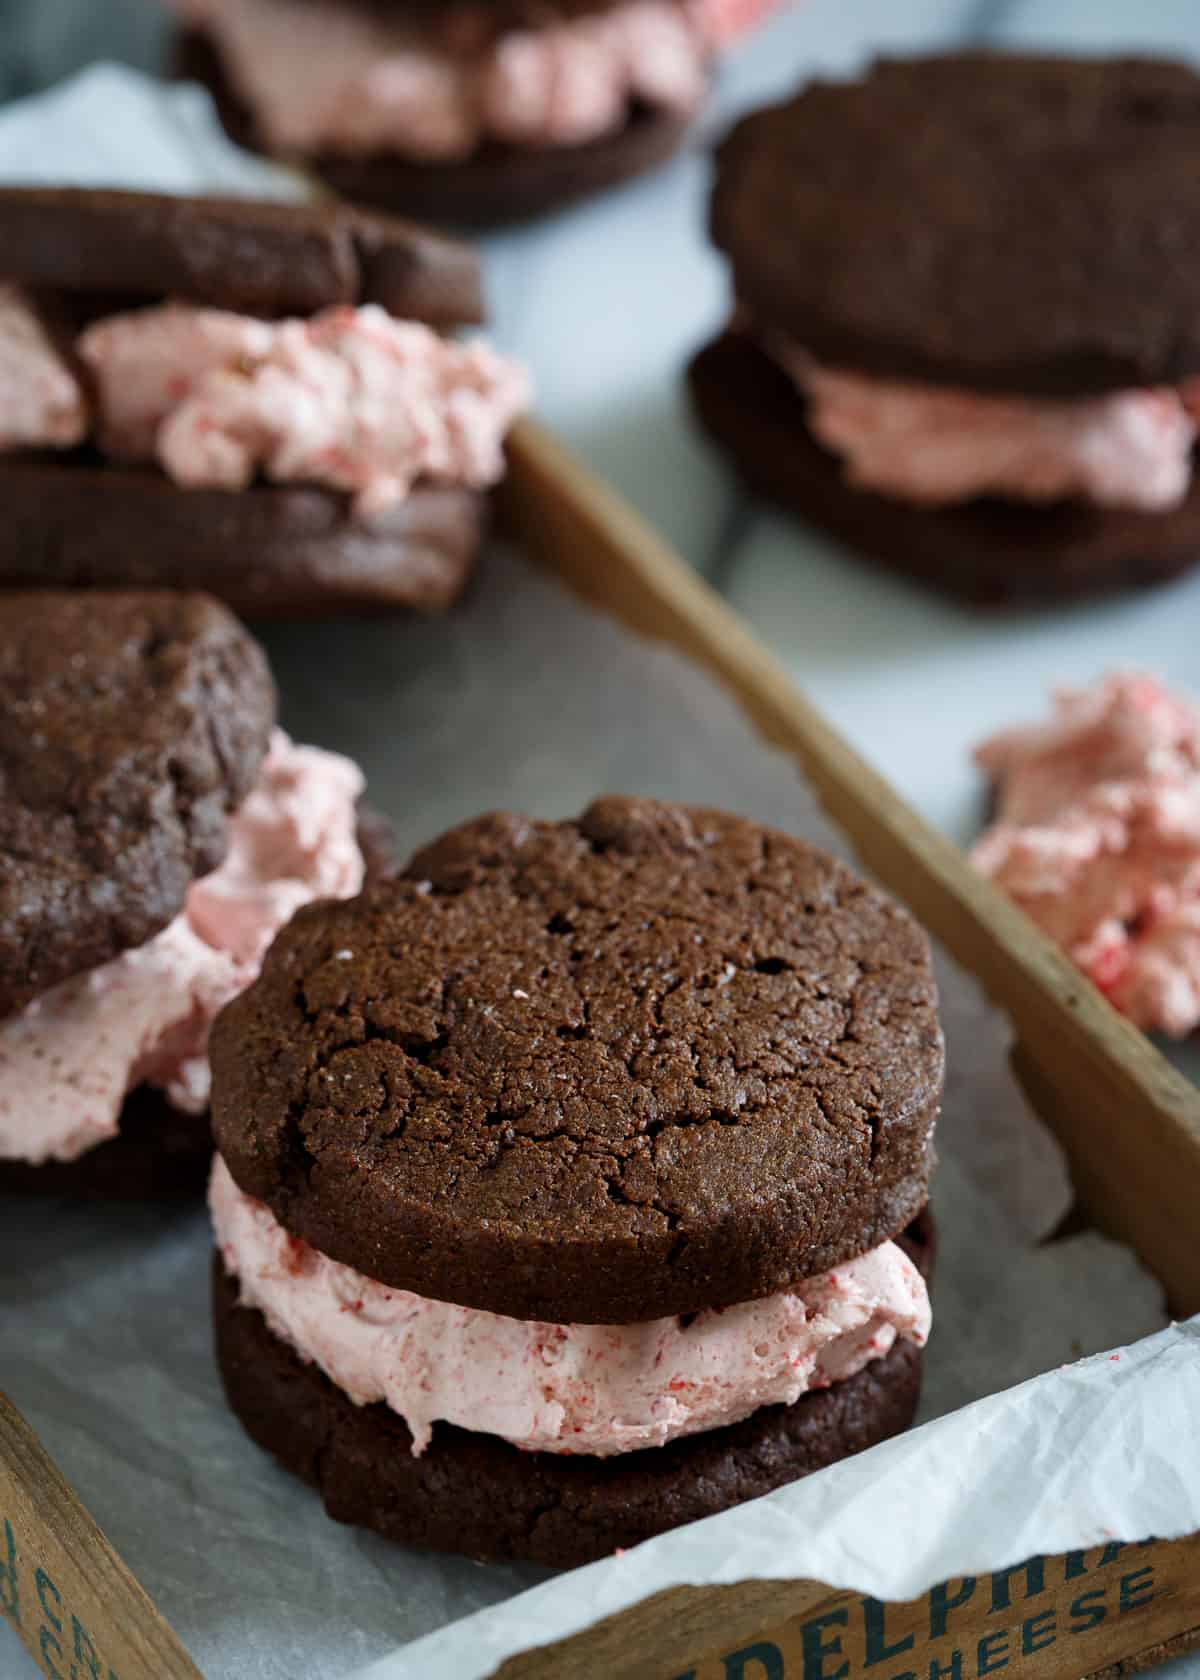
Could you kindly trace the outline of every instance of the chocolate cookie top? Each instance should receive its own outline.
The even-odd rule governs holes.
[[[614,797],[593,804],[577,822],[553,824],[493,814],[451,832],[415,857],[404,875],[351,902],[304,910],[277,939],[258,982],[219,1017],[212,1038],[214,1128],[220,1149],[241,1188],[267,1203],[293,1234],[388,1285],[506,1315],[562,1322],[633,1322],[761,1297],[894,1237],[924,1204],[944,1061],[926,938],[901,908],[812,846],[720,812]]]
[[[264,654],[226,609],[205,597],[176,594],[0,593],[0,1016],[10,1014],[53,985],[148,940],[179,912],[191,880],[220,864],[227,846],[227,815],[247,796],[257,777],[274,719],[274,691]]]
[[[1200,75],[1179,63],[1136,59],[1082,60],[975,53],[879,63],[860,82],[812,84],[790,101],[744,119],[720,147],[712,219],[714,239],[731,256],[739,298],[755,320],[791,337],[821,358],[887,375],[1022,392],[1070,395],[1124,386],[1175,382],[1200,371],[1200,294],[1191,279],[1200,262]]]
[[[441,327],[477,323],[484,318],[479,261],[470,247],[397,218],[331,203],[299,205],[89,189],[5,188],[0,190],[0,270],[7,279],[55,291],[145,302],[171,296],[195,303],[268,317],[310,314],[329,306],[377,303],[393,315]]]

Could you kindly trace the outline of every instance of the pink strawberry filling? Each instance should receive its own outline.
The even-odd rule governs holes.
[[[1056,400],[984,394],[966,389],[884,379],[823,365],[785,338],[764,333],[763,345],[794,381],[808,403],[808,424],[815,437],[842,461],[847,480],[858,487],[923,505],[940,506],[989,495],[1036,502],[1078,497],[1098,504],[1158,511],[1176,507],[1190,492],[1200,401],[1200,380],[1178,388],[1130,389],[1079,400]]]
[[[578,145],[621,129],[636,104],[684,115],[696,110],[704,98],[711,58],[755,25],[779,0],[628,0],[576,17],[548,16],[535,27],[496,33],[485,8],[464,4],[447,10],[434,26],[347,5],[315,7],[303,0],[167,0],[187,23],[203,27],[218,45],[229,75],[273,148],[303,152],[326,149],[357,157],[392,151],[417,159],[449,161],[466,157],[490,139],[527,148]]]
[[[252,982],[273,936],[300,906],[318,897],[349,897],[362,886],[363,862],[356,838],[356,807],[363,779],[351,761],[318,749],[297,746],[277,730],[257,785],[232,820],[229,853],[217,871],[193,883],[181,914],[148,943],[55,988],[0,1023],[0,1158],[34,1162],[75,1159],[117,1134],[126,1093],[144,1083],[161,1087],[175,1108],[202,1115],[209,1103],[207,1040],[212,1021],[223,1005]]]
[[[975,760],[992,779],[998,794],[997,820],[974,849],[973,860],[1019,903],[1126,1015],[1143,1027],[1183,1038],[1200,1026],[1200,707],[1172,695],[1147,675],[1115,674],[1088,690],[1060,690],[1050,722],[1000,733],[979,747]]]
[[[437,1421],[502,1437],[524,1450],[608,1456],[654,1446],[737,1421],[765,1405],[793,1403],[805,1393],[844,1380],[891,1350],[898,1336],[923,1346],[932,1322],[924,1280],[900,1249],[890,1242],[786,1293],[740,1306],[635,1325],[567,1325],[520,1321],[388,1288],[291,1237],[265,1206],[242,1193],[218,1157],[209,1200],[226,1270],[239,1281],[242,1303],[261,1310],[273,1330],[360,1405],[383,1401],[404,1418],[412,1434],[414,1454],[424,1452]]]
[[[419,480],[483,489],[503,476],[503,438],[531,400],[530,383],[522,367],[482,343],[457,344],[418,324],[395,320],[376,305],[328,309],[309,319],[269,322],[224,311],[171,302],[102,319],[82,332],[76,350],[95,382],[99,445],[116,460],[156,460],[177,484],[191,488],[244,489],[261,473],[275,482],[317,484],[354,495],[357,514],[368,518],[403,500]],[[4,305],[18,294],[0,291],[0,444],[63,446],[79,442],[86,429],[82,391],[65,359],[47,343],[33,343],[37,319],[25,304]]]

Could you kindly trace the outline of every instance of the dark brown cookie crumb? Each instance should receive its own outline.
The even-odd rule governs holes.
[[[229,816],[255,785],[273,724],[276,698],[264,654],[225,608],[201,595],[0,593],[0,1017],[15,1012],[44,990],[148,940],[179,912],[192,879],[217,867],[226,853]]]
[[[382,1282],[497,1313],[562,1322],[632,1322],[764,1296],[870,1249],[899,1232],[924,1204],[944,1064],[927,940],[903,910],[818,849],[722,812],[610,797],[568,824],[492,815],[453,831],[415,857],[404,876],[350,902],[302,911],[274,945],[259,981],[220,1016],[213,1033],[214,1131],[234,1178],[300,1238]]]

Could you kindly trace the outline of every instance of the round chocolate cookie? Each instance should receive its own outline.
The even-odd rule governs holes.
[[[351,202],[432,220],[440,225],[471,227],[521,221],[602,191],[658,167],[679,150],[691,126],[691,116],[639,107],[620,131],[580,145],[527,148],[491,143],[461,161],[441,163],[407,159],[395,153],[358,158],[326,152],[305,160],[328,187]],[[230,84],[218,51],[204,32],[190,29],[182,35],[176,59],[179,75],[208,87],[228,134],[240,145],[265,152],[253,115]]]
[[[1129,59],[1073,59],[972,52],[877,64],[861,81],[811,83],[796,98],[743,119],[719,150],[712,220],[714,239],[731,257],[738,299],[750,316],[826,361],[878,374],[991,390],[1075,397],[1119,387],[1173,384],[1200,371],[1200,299],[1191,277],[1200,260],[1200,190],[1194,165],[1200,137],[1200,74],[1181,63]]]
[[[170,593],[86,595],[50,592],[0,593],[0,1017],[13,1013],[47,989],[147,941],[179,912],[191,881],[221,863],[227,846],[227,818],[254,787],[276,712],[274,691],[264,654],[226,609],[205,597]]]
[[[766,1407],[737,1424],[609,1459],[523,1451],[494,1436],[437,1423],[427,1451],[414,1458],[408,1425],[384,1403],[357,1406],[316,1366],[305,1362],[269,1328],[261,1313],[238,1305],[238,1287],[215,1255],[213,1279],[217,1355],[229,1403],[253,1440],[318,1490],[330,1515],[412,1546],[466,1553],[483,1560],[527,1559],[565,1569],[762,1495],[902,1432],[912,1423],[919,1398],[922,1354],[909,1342],[897,1342],[888,1354],[831,1387],[810,1392],[791,1406]]]
[[[806,406],[792,381],[747,333],[734,330],[703,349],[691,364],[688,378],[695,410],[711,437],[729,453],[749,488],[825,531],[865,558],[978,606],[1000,607],[1022,602],[1063,600],[1164,582],[1192,568],[1200,557],[1200,483],[1195,482],[1179,507],[1153,512],[1097,506],[1079,499],[1040,505],[987,497],[934,509],[868,491],[848,483],[842,463],[815,440],[806,423]]]
[[[214,1133],[234,1179],[297,1236],[381,1283],[500,1314],[560,1322],[636,1322],[765,1296],[895,1237],[923,1206],[944,1071],[927,940],[906,913],[831,857],[805,843],[720,812],[611,797],[564,824],[494,814],[453,831],[414,857],[405,874],[352,902],[303,910],[275,943],[258,982],[219,1017],[212,1036]]]

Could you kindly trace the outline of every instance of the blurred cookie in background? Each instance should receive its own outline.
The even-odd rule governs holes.
[[[7,516],[0,531],[0,587],[156,587],[206,590],[249,618],[327,617],[348,612],[443,611],[460,596],[473,571],[486,523],[488,490],[504,473],[503,439],[531,398],[526,370],[481,341],[460,342],[446,334],[483,317],[478,261],[470,248],[393,218],[332,205],[302,206],[79,189],[0,189],[0,460],[0,488]]]
[[[1180,63],[1139,59],[1087,60],[972,52],[877,64],[858,82],[814,82],[789,101],[744,119],[718,149],[711,219],[713,238],[730,260],[737,307],[728,331],[694,360],[689,378],[699,417],[754,488],[877,561],[976,603],[1076,596],[1173,577],[1200,560],[1200,498],[1192,467],[1200,404],[1200,296],[1190,278],[1200,251],[1200,182],[1193,166],[1200,133],[1200,76]]]
[[[655,167],[673,154],[705,104],[718,57],[779,4],[774,0],[428,0],[169,0],[183,25],[177,68],[211,88],[228,131],[241,143],[308,166],[345,198],[447,223],[485,224],[524,218],[593,193]]]

